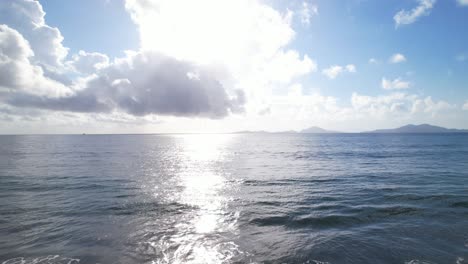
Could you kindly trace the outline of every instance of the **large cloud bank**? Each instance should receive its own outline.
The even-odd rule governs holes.
[[[14,107],[76,112],[99,113],[116,111],[138,116],[150,114],[195,117],[222,118],[232,113],[242,112],[246,99],[243,91],[226,82],[230,74],[195,60],[187,60],[183,57],[177,57],[157,49],[143,49],[128,53],[126,57],[116,59],[112,61],[104,54],[82,51],[69,57],[68,50],[62,43],[63,37],[58,29],[48,26],[45,22],[45,14],[39,2],[31,0],[0,1],[0,103]]]

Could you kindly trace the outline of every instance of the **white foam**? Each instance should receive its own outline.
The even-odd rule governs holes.
[[[420,260],[414,259],[416,260],[412,260],[408,262],[405,262],[405,264],[435,264],[435,263],[427,261],[421,260]]]

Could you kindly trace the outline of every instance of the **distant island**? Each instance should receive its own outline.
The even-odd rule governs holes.
[[[313,133],[317,134],[332,133],[342,133],[342,132],[327,130],[316,126],[312,126],[312,127],[307,128],[300,131],[300,133]]]
[[[464,129],[450,129],[442,127],[426,124],[416,125],[410,124],[398,128],[390,129],[381,129],[365,132],[362,133],[468,133],[468,130]]]
[[[418,125],[410,124],[401,127],[390,129],[378,129],[378,130],[359,132],[362,133],[468,133],[468,129],[453,129],[436,126],[428,124],[422,124]],[[298,131],[291,130],[287,131],[271,132],[262,130],[260,131],[244,131],[232,132],[235,134],[286,134],[301,133],[308,134],[306,133],[315,134],[322,134],[343,133],[347,132],[342,132],[324,129],[316,126],[313,126],[308,128]]]

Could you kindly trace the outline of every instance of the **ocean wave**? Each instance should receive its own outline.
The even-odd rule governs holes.
[[[167,203],[153,202],[136,202],[138,203],[133,203],[114,206],[107,208],[112,214],[117,215],[131,215],[138,214],[159,213],[176,213],[174,214],[182,213],[186,213],[189,209],[190,211],[198,208],[195,206],[185,204],[176,202]]]
[[[419,260],[415,259],[416,260],[411,260],[404,263],[407,264],[436,264],[436,263],[428,261],[423,260]]]
[[[339,182],[344,181],[344,179],[336,178],[309,178],[305,179],[292,179],[270,180],[247,180],[243,181],[243,184],[249,186],[278,186],[295,185],[293,186],[300,185],[298,186],[305,185],[318,183]]]
[[[345,214],[310,215],[294,216],[285,215],[256,218],[250,220],[250,223],[260,226],[283,226],[291,228],[330,228],[368,224],[383,221],[383,219],[388,219],[392,217],[419,214],[423,212],[423,209],[414,207],[392,206],[388,207],[371,207],[353,208],[351,211],[355,213]]]
[[[62,257],[58,255],[47,255],[49,256],[33,257],[19,257],[10,259],[2,262],[2,264],[76,264],[80,262],[80,260],[78,259],[70,258],[66,257]]]

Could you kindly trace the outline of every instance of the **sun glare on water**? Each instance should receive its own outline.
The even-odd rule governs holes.
[[[227,242],[222,240],[220,233],[226,231],[235,231],[237,215],[228,214],[226,207],[230,198],[224,191],[230,187],[223,170],[217,164],[224,160],[227,153],[226,148],[234,135],[203,135],[187,135],[179,136],[181,147],[181,169],[178,176],[183,189],[179,197],[179,202],[197,209],[175,227],[179,232],[171,238],[171,242],[178,247],[171,255],[169,263],[219,263],[229,259],[238,252],[237,245],[231,241]]]

